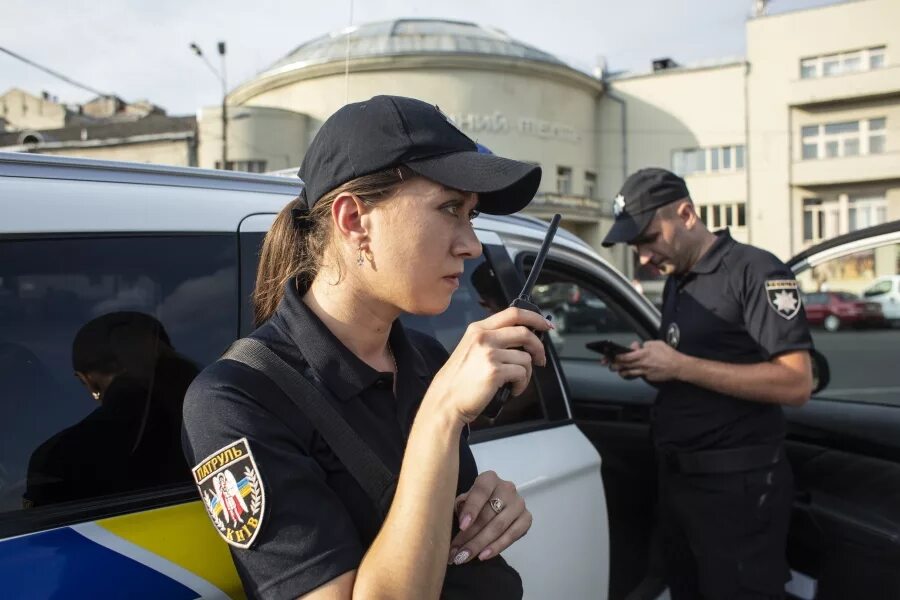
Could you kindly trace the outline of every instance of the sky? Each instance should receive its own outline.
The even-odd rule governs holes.
[[[682,64],[745,55],[744,25],[752,10],[752,0],[453,0],[449,2],[410,0],[105,0],[77,3],[70,0],[0,0],[0,46],[95,89],[131,101],[148,99],[174,115],[195,114],[199,107],[221,103],[221,82],[189,48],[194,41],[219,69],[216,45],[221,39],[227,43],[226,76],[229,90],[256,75],[306,41],[356,24],[400,18],[439,18],[469,21],[503,30],[513,38],[550,53],[577,68],[588,71],[604,56],[609,70],[646,71],[654,58],[670,57]],[[0,93],[14,86],[35,94],[46,91],[63,102],[84,102],[94,95],[0,53]],[[771,0],[769,15],[834,3],[840,0]]]

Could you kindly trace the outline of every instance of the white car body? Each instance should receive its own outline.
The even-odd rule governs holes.
[[[266,232],[278,211],[300,191],[300,180],[248,174],[21,154],[0,154],[0,243],[18,243],[32,239],[87,239],[95,235],[141,236],[206,232],[234,236]],[[566,409],[560,417],[522,430],[473,432],[473,448],[480,470],[492,469],[516,483],[535,518],[530,533],[504,554],[523,577],[526,598],[606,598],[609,580],[609,537],[600,457],[592,444],[573,423],[561,373],[555,365],[556,381]],[[160,496],[142,505],[139,499],[90,511],[45,513],[22,511],[0,512],[0,553],[20,543],[24,553],[29,539],[44,540],[47,536],[72,532],[192,589],[201,597],[241,597],[242,592],[223,543],[210,525],[193,489],[170,496]],[[530,219],[481,217],[475,223],[481,241],[505,247],[511,258],[538,247],[545,232],[539,223]],[[588,266],[609,268],[586,244],[561,231],[552,251]],[[148,528],[148,523],[184,546],[181,559],[163,554],[150,542],[131,532]],[[48,592],[74,596],[88,591],[72,589],[62,579],[46,583]],[[53,550],[61,559],[80,550],[62,544]],[[0,569],[5,581],[22,576],[19,572]],[[202,566],[188,556],[205,556]],[[615,284],[630,289],[624,278]],[[197,519],[208,521],[196,529]]]

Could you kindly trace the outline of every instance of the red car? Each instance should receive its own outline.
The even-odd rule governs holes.
[[[876,327],[885,325],[886,321],[879,303],[875,302],[867,302],[852,293],[836,291],[806,294],[803,301],[809,325],[820,325],[830,332],[836,331],[843,327],[850,325],[857,327],[866,326]]]

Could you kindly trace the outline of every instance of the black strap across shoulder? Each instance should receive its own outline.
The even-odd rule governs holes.
[[[369,446],[351,427],[326,398],[323,391],[309,381],[261,342],[250,338],[243,338],[236,341],[221,358],[236,361],[251,367],[271,379],[302,412],[319,432],[340,461],[381,511],[386,515],[395,491],[396,478]],[[282,410],[265,398],[255,398],[279,416]]]

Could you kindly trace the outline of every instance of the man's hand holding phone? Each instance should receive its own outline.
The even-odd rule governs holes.
[[[640,342],[635,341],[628,347],[622,345],[608,340],[601,340],[587,343],[586,347],[591,350],[601,354],[601,364],[608,367],[612,372],[619,372],[621,369],[621,365],[617,359],[618,357],[626,355],[642,347]],[[626,379],[633,379],[633,376],[622,376]]]

